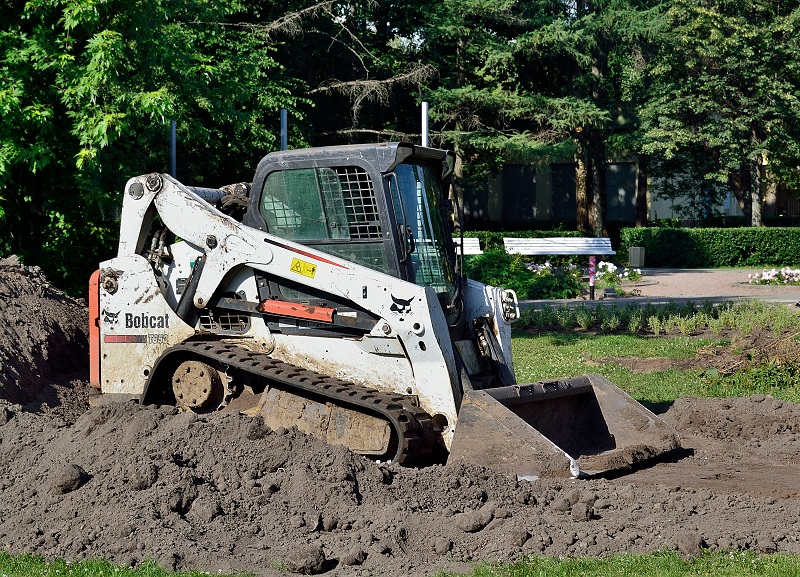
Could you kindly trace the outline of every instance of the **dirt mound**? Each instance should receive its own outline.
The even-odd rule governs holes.
[[[472,561],[512,561],[526,554],[575,556],[676,549],[687,556],[700,554],[702,547],[800,553],[800,406],[760,396],[743,399],[678,399],[662,417],[681,432],[683,449],[646,468],[606,479],[519,481],[461,464],[416,470],[378,464],[290,430],[271,430],[260,421],[234,414],[193,415],[170,408],[117,404],[85,410],[85,381],[70,381],[62,373],[85,363],[85,307],[50,287],[38,271],[7,262],[0,267],[3,373],[0,390],[0,542],[5,551],[75,559],[101,557],[129,566],[151,559],[168,568],[280,575],[291,573],[414,575],[432,574],[439,570],[468,571]],[[57,411],[41,400],[58,397],[62,407]]]
[[[0,398],[16,403],[27,403],[36,398],[47,384],[68,384],[72,377],[87,375],[88,359],[87,333],[88,317],[86,306],[52,286],[39,268],[21,265],[16,257],[0,260]]]
[[[385,575],[422,574],[441,569],[458,570],[471,560],[514,560],[524,554],[587,555],[676,549],[687,552],[687,535],[711,549],[743,548],[800,553],[800,493],[795,482],[800,471],[800,442],[796,431],[800,406],[757,398],[740,400],[685,399],[677,403],[664,417],[693,434],[687,453],[617,479],[517,481],[463,465],[416,470],[382,466],[292,431],[271,431],[259,421],[232,414],[201,417],[164,408],[115,405],[89,410],[71,426],[54,426],[51,419],[7,403],[0,404],[0,462],[8,463],[0,472],[0,540],[7,550],[75,559],[101,556],[126,565],[153,558],[168,568],[258,572],[266,576],[283,569],[304,573],[351,574],[356,567]],[[771,465],[775,446],[782,446],[783,492],[759,490],[757,478],[731,485],[720,481],[717,471],[775,474],[769,467],[753,467],[753,462]],[[763,426],[761,417],[768,412],[791,426]],[[722,424],[735,422],[736,434],[729,436]],[[673,477],[673,469],[683,475],[687,483]]]
[[[675,401],[669,414],[674,426],[685,434],[704,435],[710,438],[729,441],[745,446],[753,444],[759,447],[778,437],[780,442],[777,448],[783,453],[788,453],[791,458],[800,459],[800,413],[797,409],[797,405],[761,395],[755,395],[748,398],[713,399],[691,398],[682,398]]]

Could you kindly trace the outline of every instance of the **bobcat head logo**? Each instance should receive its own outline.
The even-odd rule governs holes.
[[[120,320],[118,318],[121,311],[114,313],[110,312],[103,308],[102,312],[103,318],[103,322],[108,325],[112,326],[116,326]]]
[[[390,311],[396,315],[400,316],[402,321],[402,316],[413,314],[411,304],[413,300],[413,297],[409,299],[402,299],[392,295],[391,296],[393,303],[390,307]]]

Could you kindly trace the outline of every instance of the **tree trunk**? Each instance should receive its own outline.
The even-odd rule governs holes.
[[[646,226],[648,219],[648,208],[647,201],[648,183],[649,155],[644,154],[640,154],[638,160],[638,169],[635,202],[635,227],[642,227]]]
[[[597,143],[593,150],[592,157],[590,163],[591,169],[592,213],[592,223],[595,236],[600,237],[608,237],[607,222],[606,167],[606,161],[604,147],[601,143]]]
[[[764,166],[763,179],[765,183],[762,212],[764,216],[778,216],[777,196],[778,190],[777,182],[769,170],[769,166]]]
[[[588,174],[587,161],[584,147],[581,141],[577,140],[578,149],[576,156],[576,171],[575,175],[576,197],[576,208],[577,230],[584,232],[591,230],[589,214],[590,202],[590,193],[588,185]]]
[[[468,208],[464,202],[463,191],[464,171],[463,156],[462,149],[456,136],[453,148],[455,156],[455,160],[452,181],[451,193],[458,206],[462,206],[462,211],[465,217],[468,217]],[[466,42],[463,36],[459,36],[456,46],[456,85],[462,87],[465,83],[464,56],[466,49]],[[462,130],[462,126],[460,121],[456,121],[456,134],[460,134]]]
[[[745,218],[745,226],[751,226],[752,222],[752,197],[750,193],[751,183],[751,179],[748,170],[743,162],[738,172],[729,172],[728,177],[728,181],[732,191]]]
[[[454,146],[455,160],[452,179],[451,194],[451,199],[455,202],[457,206],[460,206],[465,217],[470,216],[467,214],[468,208],[464,205],[463,188],[463,159],[460,145],[457,142]],[[460,226],[460,222],[455,222],[455,226]],[[457,214],[454,213],[454,217],[457,219]]]
[[[753,180],[751,187],[751,226],[758,227],[763,226],[762,209],[762,196],[761,189],[760,164],[756,163],[748,163],[748,167]]]

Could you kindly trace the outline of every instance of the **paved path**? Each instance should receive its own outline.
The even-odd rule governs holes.
[[[631,296],[604,296],[601,290],[596,291],[596,300],[581,299],[550,301],[535,300],[520,302],[521,308],[539,308],[545,304],[556,306],[563,304],[575,305],[582,302],[586,304],[601,303],[609,304],[613,302],[622,305],[629,303],[665,303],[671,300],[677,302],[692,300],[699,303],[708,300],[716,303],[728,300],[754,299],[791,304],[800,303],[800,286],[752,285],[748,283],[750,275],[763,272],[765,269],[643,269],[642,283],[636,285],[623,287]]]

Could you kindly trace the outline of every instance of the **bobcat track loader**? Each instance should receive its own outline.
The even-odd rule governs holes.
[[[547,476],[577,477],[630,466],[678,447],[675,431],[604,378],[595,374],[523,384],[516,383],[512,364],[510,329],[519,312],[515,293],[463,278],[451,224],[457,210],[447,198],[453,165],[452,153],[403,143],[330,147],[270,153],[259,163],[252,182],[212,189],[186,186],[163,173],[133,177],[125,186],[117,256],[102,263],[90,280],[91,379],[100,399],[136,399],[143,403],[170,404],[195,412],[234,411],[261,416],[272,428],[296,426],[300,430],[378,460],[416,466],[448,458],[469,461],[524,478]]]

